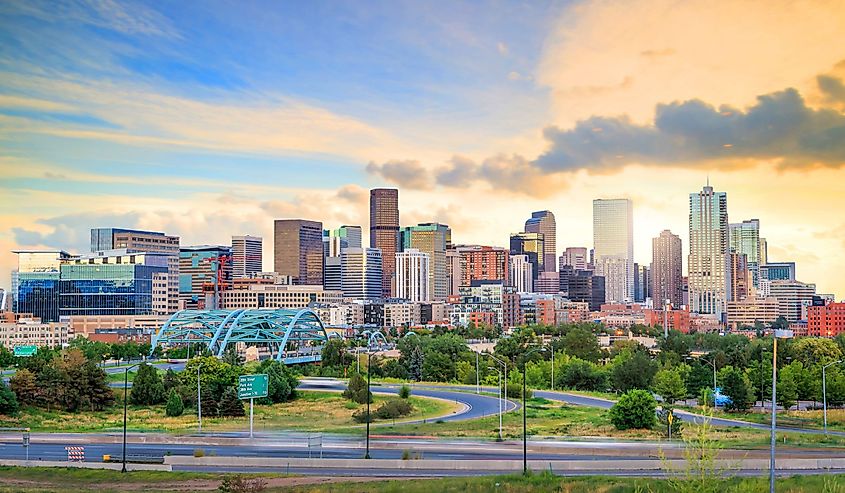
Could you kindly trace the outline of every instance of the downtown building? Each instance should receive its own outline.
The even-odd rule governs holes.
[[[344,298],[374,301],[383,299],[383,254],[378,248],[346,248],[341,251],[341,286]]]
[[[517,293],[528,293],[533,292],[533,275],[532,266],[527,255],[510,255],[510,270],[509,275],[511,284],[515,289]]]
[[[590,261],[588,249],[585,247],[567,247],[560,257],[559,263],[559,267],[570,266],[575,270],[590,270]]]
[[[259,237],[247,235],[241,236],[232,236],[231,244],[232,260],[232,275],[234,279],[243,278],[249,278],[262,271],[263,259],[263,239]]]
[[[455,248],[459,257],[458,264],[460,275],[460,281],[459,286],[470,286],[473,281],[500,281],[509,286],[509,253],[507,249],[498,247],[474,245],[476,246],[460,246]]]
[[[688,276],[690,311],[701,315],[713,315],[718,321],[723,321],[727,302],[731,297],[729,255],[730,251],[728,222],[727,197],[726,192],[716,192],[709,184],[700,192],[690,194],[689,233],[690,249],[688,257]]]
[[[593,229],[595,274],[605,278],[605,296],[607,302],[624,302],[633,300],[634,296],[633,229],[633,208],[631,199],[595,199],[593,203]]]
[[[390,298],[393,292],[392,285],[395,273],[395,255],[399,249],[399,228],[398,189],[386,189],[380,188],[370,190],[370,247],[381,250],[382,262],[382,291],[381,298]]]
[[[426,302],[431,301],[430,283],[431,256],[427,253],[411,247],[395,254],[395,283],[396,297],[411,302]]]
[[[510,235],[510,255],[526,255],[530,264],[532,265],[532,275],[535,280],[539,278],[541,272],[546,270],[544,265],[545,257],[544,236],[542,233],[528,232],[515,233]]]
[[[291,277],[293,284],[300,285],[322,285],[324,256],[323,251],[323,231],[321,222],[301,219],[274,220],[274,272]]]
[[[745,255],[745,262],[751,277],[750,287],[759,288],[760,272],[760,267],[765,261],[766,254],[765,249],[765,239],[760,237],[760,224],[758,219],[751,219],[738,223],[732,223],[729,225],[730,235],[730,252],[741,255]]]
[[[543,241],[543,249],[542,253],[543,259],[543,271],[548,272],[557,272],[556,259],[557,255],[556,244],[556,222],[554,214],[548,210],[533,212],[531,218],[525,221],[524,230],[527,233],[537,233],[542,235]]]
[[[423,223],[418,225],[405,227],[400,230],[400,250],[414,249],[428,255],[429,259],[428,278],[428,286],[427,290],[429,299],[441,301],[446,299],[449,294],[449,268],[446,253],[451,245],[451,231],[448,225],[437,223]],[[404,298],[399,292],[397,285],[396,297]],[[396,280],[400,280],[397,275]]]
[[[180,247],[179,262],[179,300],[180,308],[191,309],[216,309],[219,305],[219,294],[232,284],[232,276],[231,247],[223,245],[197,245]]]
[[[345,225],[335,230],[323,230],[323,253],[324,257],[323,276],[323,285],[326,290],[334,290],[338,291],[342,290],[341,260],[341,253],[343,249],[350,248],[362,248],[362,230],[360,226],[353,226]]]
[[[519,308],[520,297],[513,288],[500,281],[489,281],[477,280],[466,286],[461,286],[459,294],[451,305],[450,316],[451,324],[457,326],[480,325],[497,326],[507,330],[520,324]]]
[[[814,300],[813,304],[807,308],[807,327],[809,336],[820,337],[835,337],[840,334],[845,333],[845,302],[836,303],[836,302],[826,303]]]
[[[682,268],[682,242],[680,237],[665,229],[660,235],[652,240],[652,262],[650,271],[652,296],[655,308],[664,306],[667,301],[675,308],[680,308],[683,304],[682,285],[683,281]]]

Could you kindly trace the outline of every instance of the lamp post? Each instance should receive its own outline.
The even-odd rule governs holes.
[[[822,370],[823,378],[823,403],[824,429],[824,433],[827,434],[827,412],[826,389],[826,368],[830,366],[842,363],[842,359],[823,366]]]
[[[508,376],[507,363],[502,359],[498,358],[492,354],[488,354],[491,358],[503,366],[504,372],[504,378],[505,398],[507,398],[507,393],[506,388],[507,390]]]
[[[197,399],[198,421],[198,433],[202,433],[202,423],[201,402],[201,397],[200,374],[200,370],[203,364],[200,362],[197,367]]]
[[[368,347],[367,356],[368,354],[367,375],[367,409],[366,432],[366,448],[365,459],[370,459],[369,449],[370,439],[370,422],[371,418],[370,411],[370,402],[371,398],[370,389],[370,370],[371,366],[370,363],[371,353]]]
[[[127,472],[126,465],[126,452],[127,430],[127,404],[128,396],[127,398],[128,386],[128,373],[130,369],[139,366],[140,363],[125,368],[124,391],[124,399],[123,397],[124,405],[123,430],[122,462],[122,467],[121,472]]]
[[[475,355],[476,353],[476,394],[480,394],[480,385],[479,364],[479,354],[476,350]]]
[[[554,385],[555,381],[554,377],[555,359],[555,351],[553,343],[553,339],[551,343],[550,341],[551,361],[551,391],[554,391]]]
[[[547,349],[541,346],[540,348],[536,348],[527,352],[523,355],[522,368],[523,385],[522,394],[523,420],[523,474],[528,475],[527,460],[527,424],[526,401],[526,365],[528,357],[535,352],[543,352]]]
[[[777,342],[778,338],[788,339],[793,337],[793,331],[785,329],[775,329],[773,335],[774,340],[773,345],[773,359],[772,382],[772,396],[771,409],[772,413],[771,420],[770,453],[770,493],[775,493],[775,474],[776,462],[775,458],[776,436],[776,393],[777,371]]]
[[[502,372],[497,368],[492,366],[487,369],[495,370],[498,374],[499,380],[498,394],[499,410],[499,428],[498,441],[502,441],[502,412],[503,408],[502,399],[502,390],[501,386],[502,380]]]
[[[707,360],[702,360],[704,359],[700,360],[703,361],[709,364],[713,367],[713,386],[714,402],[714,406],[715,404],[715,397],[717,389],[716,370],[716,366],[715,359]]]

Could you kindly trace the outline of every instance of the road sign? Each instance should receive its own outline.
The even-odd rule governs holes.
[[[37,346],[33,345],[22,345],[18,346],[15,346],[13,352],[14,356],[19,357],[29,357],[34,356],[37,352]]]
[[[255,374],[251,375],[243,375],[239,376],[238,389],[238,399],[248,399],[264,397],[268,396],[268,384],[269,378],[267,374]]]

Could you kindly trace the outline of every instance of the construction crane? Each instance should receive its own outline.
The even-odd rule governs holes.
[[[225,254],[220,256],[203,258],[202,262],[207,262],[212,264],[215,271],[214,282],[203,283],[202,289],[204,293],[210,291],[214,293],[214,305],[211,309],[218,309],[220,303],[219,298],[221,290],[227,288],[228,284],[224,278],[224,267],[232,262],[232,258],[231,254]],[[205,308],[204,303],[204,299],[198,302],[201,309]]]

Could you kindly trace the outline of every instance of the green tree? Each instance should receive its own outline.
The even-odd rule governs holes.
[[[599,345],[596,335],[592,332],[582,328],[576,328],[567,332],[562,339],[562,344],[565,351],[570,356],[595,363],[602,359],[603,353]]]
[[[781,371],[778,376],[777,389],[777,394],[776,398],[777,404],[783,406],[783,408],[787,410],[796,404],[799,394],[798,385],[793,372]]]
[[[402,385],[399,392],[399,397],[403,399],[408,399],[411,393],[410,388],[406,385]]]
[[[372,402],[372,393],[368,392],[367,381],[357,372],[352,375],[349,381],[347,388],[343,393],[343,397],[352,400],[352,401],[360,404],[364,404],[368,402]]]
[[[679,372],[673,369],[664,369],[659,371],[655,374],[653,387],[655,392],[662,397],[665,403],[671,405],[676,401],[686,396],[686,388],[683,380]]]
[[[154,367],[143,362],[138,368],[137,373],[133,382],[129,397],[129,402],[134,405],[153,405],[158,404],[164,401],[166,395],[165,388],[157,371]]]
[[[400,352],[399,364],[407,370],[408,378],[415,381],[420,381],[423,375],[424,347],[423,339],[418,336],[410,336],[401,338],[397,344]]]
[[[202,415],[212,417],[219,415],[219,411],[220,399],[217,398],[208,384],[202,383],[201,386],[201,395],[200,400]],[[230,389],[234,387],[226,387]]]
[[[237,391],[233,386],[225,389],[222,396],[219,407],[219,415],[227,417],[237,417],[246,415],[243,403],[238,397]]]
[[[13,352],[4,346],[0,344],[0,368],[6,368],[11,366],[15,363],[15,358]]]
[[[625,392],[634,389],[648,389],[657,370],[657,366],[655,362],[650,359],[646,352],[640,351],[636,351],[632,353],[626,351],[614,358],[611,373],[611,380],[614,388],[620,391]]]
[[[655,412],[657,404],[650,392],[643,390],[631,390],[623,395],[609,411],[611,423],[619,430],[631,429],[635,428],[640,429],[649,429],[653,427],[656,421],[656,416]]]
[[[165,411],[166,416],[171,417],[177,417],[182,415],[184,411],[184,406],[183,401],[180,395],[175,388],[170,391],[170,394],[166,404]]]
[[[286,402],[292,400],[296,397],[296,388],[299,384],[298,378],[287,366],[280,362],[273,360],[265,360],[258,366],[258,372],[268,374],[268,394],[267,398],[261,398],[260,403],[265,404]]]
[[[4,380],[0,379],[0,414],[8,416],[13,416],[17,415],[19,408],[15,393],[7,386]]]
[[[558,380],[563,387],[579,390],[598,391],[606,390],[606,384],[607,380],[605,372],[599,366],[594,363],[576,358],[572,358],[564,368],[562,373]]]
[[[330,338],[323,347],[321,361],[322,365],[328,367],[336,367],[341,368],[346,366],[348,362],[343,340],[339,338]]]
[[[212,356],[194,357],[186,363],[185,370],[179,374],[183,384],[192,389],[197,389],[197,368],[199,365],[201,385],[204,392],[207,390],[213,395],[215,400],[219,400],[223,392],[226,388],[235,386],[239,375],[239,369]]]
[[[795,361],[801,362],[806,368],[816,364],[825,364],[843,359],[843,353],[838,344],[831,339],[814,337],[803,337],[792,341],[789,347],[790,351]]]
[[[725,405],[726,411],[743,411],[749,409],[751,405],[753,397],[753,392],[747,376],[742,370],[729,365],[719,371],[719,379],[721,383],[722,393],[730,398],[731,402]]]
[[[29,369],[19,369],[10,379],[10,384],[11,390],[15,393],[18,403],[23,406],[27,406],[36,405],[40,397],[38,390],[38,386],[36,382],[36,377]]]
[[[222,359],[224,363],[225,362],[234,367],[238,367],[242,366],[245,360],[238,352],[236,345],[230,345],[232,346],[227,346]]]
[[[169,392],[169,391],[178,387],[181,383],[177,374],[172,368],[168,368],[162,381],[165,391]]]

